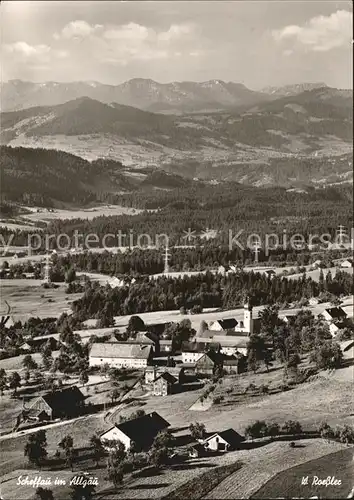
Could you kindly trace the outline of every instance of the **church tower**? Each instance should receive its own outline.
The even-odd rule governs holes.
[[[253,323],[252,310],[252,306],[249,301],[246,301],[244,305],[244,327],[250,336],[251,335],[253,334]]]

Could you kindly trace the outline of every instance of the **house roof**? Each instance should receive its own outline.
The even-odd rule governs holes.
[[[249,341],[249,337],[247,336],[217,336],[217,341],[220,345],[222,347],[247,347],[247,345]]]
[[[151,443],[158,433],[166,429],[171,425],[156,412],[152,412],[152,413],[130,420],[123,422],[114,426],[126,435],[130,439],[140,446],[145,446]],[[103,437],[108,431],[107,431],[100,437]]]
[[[324,310],[333,318],[342,318],[347,316],[347,315],[344,310],[340,307],[332,307],[334,308],[329,308]]]
[[[244,440],[244,438],[232,428],[228,429],[220,432],[218,432],[207,438],[206,438],[204,442],[207,442],[217,436],[221,438],[225,441],[232,446],[233,445],[238,445],[240,441]]]
[[[123,343],[116,342],[112,343],[93,343],[90,353],[90,357],[105,358],[118,358],[141,359],[148,359],[150,355],[151,351],[151,346],[146,346],[135,343],[121,342]]]
[[[223,319],[217,320],[210,325],[213,325],[214,323],[218,323],[221,326],[223,330],[233,329],[238,323],[236,319],[234,318],[226,318],[228,319]]]
[[[222,355],[221,357],[220,353],[213,351],[209,351],[205,353],[204,354],[204,355],[196,361],[195,365],[198,365],[204,357],[208,357],[214,364],[220,362],[222,359]]]
[[[203,342],[182,342],[182,346],[181,351],[184,352],[189,352],[204,353],[207,348],[207,343]]]
[[[39,399],[37,398],[42,398],[50,407],[53,411],[57,410],[61,410],[64,408],[69,408],[76,405],[78,403],[84,401],[85,397],[84,396],[77,386],[67,388],[46,394],[38,397],[31,401],[29,409],[31,409],[31,406]]]
[[[161,378],[165,380],[170,384],[172,385],[176,383],[177,381],[177,379],[171,374],[167,372],[163,372],[162,374],[158,376],[155,380],[155,382]]]
[[[197,443],[190,446],[193,450],[197,451],[198,454],[206,454],[207,452],[207,451],[203,445],[199,443]]]

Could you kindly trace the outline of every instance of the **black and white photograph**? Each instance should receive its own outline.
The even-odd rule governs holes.
[[[354,499],[353,66],[353,5],[350,1],[302,0],[154,0],[2,0],[0,10],[0,500],[126,500]]]

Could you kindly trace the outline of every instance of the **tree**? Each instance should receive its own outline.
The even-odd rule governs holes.
[[[267,436],[268,428],[266,422],[261,420],[257,420],[252,424],[248,425],[245,430],[245,435],[253,439],[256,438]]]
[[[60,442],[58,446],[64,450],[64,451],[68,449],[73,448],[73,437],[70,435],[66,435]]]
[[[297,421],[289,420],[285,422],[282,427],[282,431],[287,434],[300,434],[302,431],[302,427],[300,423]]]
[[[273,422],[267,425],[267,434],[270,436],[275,436],[280,434],[280,427],[277,423]]]
[[[342,427],[341,427],[337,430],[337,434],[341,442],[347,444],[347,445],[354,442],[354,429],[346,424]]]
[[[71,283],[76,280],[76,273],[74,268],[72,267],[70,267],[66,273],[65,276],[65,282],[67,283]]]
[[[336,369],[340,367],[342,363],[343,359],[343,353],[339,344],[332,341],[328,341],[321,345],[311,352],[310,357],[311,361],[315,362],[318,369]]]
[[[53,365],[54,359],[52,355],[50,354],[42,353],[42,360],[43,368],[46,370],[50,370]]]
[[[38,466],[43,459],[47,456],[46,445],[47,447],[46,435],[45,431],[42,430],[35,433],[29,435],[27,442],[24,448],[24,455],[27,456],[29,461],[34,464]]]
[[[16,372],[12,372],[9,378],[9,385],[10,389],[14,389],[14,394],[18,393],[17,392],[17,388],[20,387],[21,383],[21,378],[18,372],[14,371]]]
[[[130,337],[136,337],[137,332],[146,330],[145,324],[143,320],[138,316],[135,315],[130,317],[127,328],[127,332]]]
[[[112,404],[118,399],[120,395],[120,391],[116,388],[112,390],[110,394],[111,399],[112,403]]]
[[[79,377],[79,381],[82,385],[83,387],[89,381],[89,377],[88,372],[87,370],[83,370],[82,372],[81,370]]]
[[[101,457],[104,455],[104,449],[102,445],[101,441],[98,435],[97,434],[93,434],[90,439],[90,446],[91,446],[96,465],[97,468]]]
[[[190,433],[193,439],[198,440],[198,439],[202,439],[205,437],[206,433],[206,429],[205,424],[197,422],[195,424],[191,423],[189,427]]]
[[[330,439],[334,438],[334,431],[331,427],[330,425],[325,422],[320,423],[319,432],[321,436],[321,438],[329,440]]]
[[[22,363],[23,367],[28,370],[33,370],[38,368],[38,366],[36,362],[35,362],[30,354],[28,354],[24,356]]]
[[[250,336],[249,341],[247,345],[247,364],[249,369],[256,372],[260,365],[260,361],[264,361],[266,350],[264,340],[263,338],[254,334]]]
[[[290,355],[287,362],[286,363],[286,373],[291,372],[291,373],[295,378],[296,380],[298,373],[298,366],[301,362],[301,360],[300,356],[296,353]]]
[[[117,489],[119,485],[123,482],[124,474],[124,469],[123,465],[118,465],[116,466],[108,466],[107,470],[108,474],[108,477],[112,482],[115,488]]]
[[[70,496],[71,500],[90,500],[93,498],[95,491],[95,485],[91,484],[71,484],[71,491]],[[82,478],[85,480],[85,477]]]
[[[168,460],[168,448],[164,447],[156,448],[157,447],[152,447],[149,453],[149,456],[150,462],[154,467],[159,468],[166,464]]]
[[[2,397],[5,389],[6,389],[7,385],[7,378],[6,371],[2,368],[0,368],[0,392]]]
[[[113,482],[114,487],[116,488],[122,483],[124,475],[124,470],[123,461],[126,457],[126,452],[124,444],[119,440],[108,444],[111,448],[109,454],[107,461],[107,471],[109,479]]]
[[[52,490],[45,488],[39,487],[36,489],[35,496],[36,494],[35,499],[38,500],[54,500],[54,498]]]
[[[260,329],[261,333],[265,335],[266,337],[270,336],[273,341],[273,347],[274,345],[274,331],[277,326],[281,323],[278,316],[279,310],[279,306],[274,304],[273,305],[269,305],[264,308],[259,314],[260,324]]]
[[[66,459],[66,465],[70,467],[72,471],[73,469],[73,464],[75,456],[74,444],[73,437],[70,435],[66,435],[59,444],[58,446],[64,450]]]

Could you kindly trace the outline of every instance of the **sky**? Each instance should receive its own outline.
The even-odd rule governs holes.
[[[110,2],[100,1],[33,1],[3,0],[0,7],[1,47],[1,80],[18,79],[38,82],[51,81],[95,81],[116,85],[132,78],[150,78],[162,83],[174,81],[205,81],[213,79],[238,82],[256,90],[264,87],[306,82],[323,82],[330,86],[341,88],[352,88],[352,4],[348,1],[268,1],[264,0],[252,1],[135,1]]]

